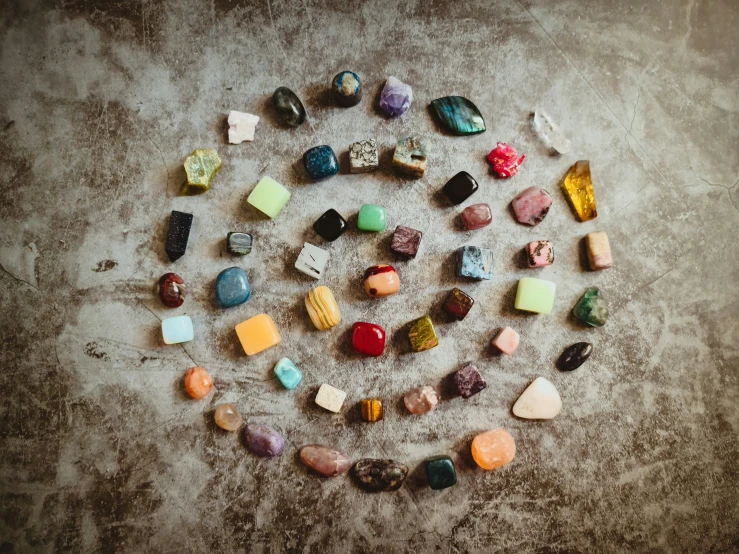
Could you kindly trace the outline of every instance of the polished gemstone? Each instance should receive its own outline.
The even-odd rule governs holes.
[[[336,101],[340,106],[349,107],[356,105],[362,100],[362,89],[359,77],[356,73],[349,71],[342,71],[335,76],[332,82],[332,92]]]
[[[569,202],[580,220],[584,222],[593,219],[597,217],[596,203],[591,176],[589,161],[585,160],[575,162],[563,181],[563,187]]]
[[[194,337],[194,333],[192,321],[189,316],[184,315],[163,319],[161,322],[163,341],[166,344],[175,344],[192,341]]]
[[[578,342],[566,348],[557,361],[558,368],[563,371],[571,371],[580,367],[590,356],[593,349],[593,344],[586,342]]]
[[[596,271],[606,269],[612,267],[613,261],[608,237],[606,233],[601,231],[588,233],[586,237],[587,252],[589,263],[591,270]]]
[[[472,135],[484,132],[486,128],[484,120],[479,110],[472,102],[465,98],[460,96],[450,96],[437,99],[431,102],[431,107],[439,122],[446,130],[455,135]]]
[[[396,227],[391,244],[391,249],[397,253],[404,255],[410,258],[415,258],[419,248],[422,237],[422,232],[405,226],[400,225]]]
[[[332,148],[327,145],[320,145],[312,148],[306,151],[303,156],[303,163],[306,174],[312,180],[317,181],[325,179],[338,174],[338,160]]]
[[[466,399],[480,392],[486,388],[487,384],[475,364],[470,363],[455,372],[453,378],[454,385],[460,395]]]
[[[326,241],[331,242],[339,238],[347,229],[347,221],[334,209],[329,209],[314,223],[313,227],[314,231]]]
[[[336,449],[320,445],[315,444],[304,446],[300,451],[300,456],[301,462],[321,475],[325,477],[333,477],[344,473],[351,467],[352,463],[350,459],[342,452]]]
[[[487,157],[488,161],[493,167],[493,169],[498,176],[502,178],[510,177],[518,173],[518,169],[525,159],[525,155],[519,156],[515,148],[505,143],[498,142],[496,148],[491,151]]]
[[[253,141],[256,127],[260,119],[257,115],[236,111],[230,111],[228,118],[228,140],[230,144],[239,144],[245,141]]]
[[[274,322],[270,316],[266,314],[260,314],[251,318],[236,325],[235,330],[241,344],[246,354],[251,356],[280,343],[281,338]]]
[[[350,173],[356,174],[374,171],[379,167],[378,151],[375,139],[368,139],[352,143],[349,150]]]
[[[304,243],[303,247],[295,263],[295,268],[309,276],[318,279],[322,276],[329,258],[329,252],[309,243]]]
[[[454,287],[447,297],[443,305],[443,309],[458,320],[463,320],[469,312],[475,302],[470,296],[460,289]]]
[[[372,323],[362,322],[357,322],[353,324],[351,338],[353,349],[359,353],[375,357],[381,356],[384,352],[386,340],[386,331],[380,326]]]
[[[469,206],[462,211],[461,215],[462,221],[466,229],[469,231],[480,229],[489,225],[492,221],[492,214],[490,206],[485,203],[477,203]]]
[[[359,230],[370,232],[380,232],[385,230],[386,226],[386,213],[385,208],[379,205],[371,204],[364,204],[360,209],[358,216],[358,220],[357,225]]]
[[[370,399],[363,399],[361,402],[361,415],[363,420],[369,422],[376,422],[382,420],[384,415],[382,400],[378,398],[372,398]]]
[[[537,377],[524,391],[515,403],[512,409],[514,415],[521,418],[528,419],[552,419],[561,411],[562,403],[559,393],[553,384],[543,377]]]
[[[165,273],[158,281],[157,289],[160,299],[165,306],[172,308],[180,307],[184,303],[186,288],[183,279],[178,275],[174,273]]]
[[[377,298],[390,296],[398,292],[400,288],[400,279],[394,267],[386,264],[372,266],[365,271],[364,278],[364,285],[366,293],[373,298]]]
[[[510,356],[514,353],[518,346],[520,341],[520,336],[515,330],[509,327],[503,327],[496,335],[491,344],[494,347],[503,354]]]
[[[577,303],[573,309],[573,314],[576,318],[589,325],[595,327],[601,327],[606,323],[609,313],[604,297],[597,287],[589,287]]]
[[[406,84],[391,75],[386,81],[380,96],[379,104],[381,109],[388,115],[392,117],[399,117],[409,110],[413,99],[413,94],[411,86]]]
[[[551,265],[554,261],[554,254],[552,241],[547,240],[538,240],[529,243],[526,248],[527,263],[530,268],[536,268]]]
[[[243,269],[239,267],[232,267],[222,271],[218,276],[216,282],[216,297],[219,305],[223,308],[233,307],[247,302],[251,296],[252,292],[247,276]]]
[[[276,377],[285,388],[291,390],[297,387],[303,378],[302,374],[296,365],[289,358],[281,358],[274,367],[274,372]]]
[[[571,148],[571,144],[570,140],[566,138],[559,128],[543,110],[535,110],[533,120],[535,127],[542,137],[554,150],[560,154],[565,154],[569,152]]]
[[[412,352],[420,352],[431,349],[439,345],[439,341],[432,321],[429,316],[425,316],[414,321],[409,327],[408,336],[410,343]]]
[[[247,424],[244,429],[244,436],[247,449],[254,454],[263,457],[275,457],[281,454],[284,448],[284,439],[280,434],[268,426],[257,424]]]
[[[276,218],[287,203],[291,197],[291,193],[282,185],[270,177],[266,176],[260,180],[247,199],[248,203],[271,218]]]
[[[492,470],[507,464],[511,462],[515,456],[516,452],[515,442],[511,435],[501,427],[478,435],[472,441],[471,449],[472,457],[480,468],[487,470]]]
[[[227,235],[227,250],[229,254],[241,256],[249,254],[251,252],[253,244],[253,238],[251,234],[238,232],[229,232]]]
[[[443,192],[452,204],[461,204],[477,191],[479,187],[475,179],[465,171],[461,171],[449,180],[443,187]]]
[[[278,87],[273,94],[273,105],[277,114],[282,121],[286,124],[293,127],[297,127],[305,121],[306,117],[306,112],[302,103],[298,97],[293,91],[286,87]]]
[[[368,492],[382,492],[398,490],[402,485],[408,474],[408,467],[402,463],[387,459],[361,459],[352,466],[351,474],[360,488]]]
[[[515,309],[542,314],[548,314],[552,312],[556,289],[555,283],[544,280],[532,278],[523,278],[519,280],[515,301]]]
[[[311,320],[318,330],[327,330],[339,324],[341,320],[340,311],[336,300],[331,290],[325,286],[320,286],[310,290],[305,299],[305,305]]]
[[[213,380],[209,373],[202,367],[195,366],[189,369],[185,376],[185,388],[189,396],[196,400],[204,397],[210,392],[213,387]]]
[[[330,385],[323,383],[319,389],[315,399],[316,404],[329,411],[336,413],[340,411],[346,396],[346,392],[340,390]]]
[[[439,402],[439,396],[434,388],[430,386],[423,386],[411,390],[404,395],[404,403],[409,412],[415,415],[422,415],[434,410],[437,406]]]
[[[457,250],[456,255],[456,270],[457,276],[478,280],[491,280],[493,272],[493,254],[492,250],[475,246],[464,246]]]
[[[416,179],[423,177],[427,168],[427,155],[425,146],[419,137],[412,136],[409,136],[399,139],[395,149],[392,161],[392,165],[397,174]]]
[[[185,254],[193,219],[192,214],[174,210],[171,212],[165,246],[165,251],[172,262],[176,261]]]
[[[451,458],[445,455],[440,455],[428,459],[424,461],[428,486],[433,490],[441,490],[455,485],[457,481],[456,476],[456,472],[454,464]]]
[[[215,422],[217,426],[227,431],[235,431],[239,429],[243,423],[243,419],[233,404],[227,403],[217,405],[214,416]]]
[[[208,148],[195,150],[192,155],[187,157],[184,164],[187,179],[180,189],[180,196],[189,196],[198,195],[206,192],[210,189],[213,179],[222,166],[222,161],[216,150]]]
[[[526,225],[534,226],[543,221],[549,211],[553,201],[548,192],[535,186],[526,189],[513,199],[512,205],[517,221]]]

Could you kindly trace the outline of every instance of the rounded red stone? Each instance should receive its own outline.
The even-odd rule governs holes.
[[[166,273],[158,280],[158,294],[163,304],[168,307],[174,308],[179,307],[183,304],[185,297],[185,285],[183,279],[178,275],[174,273]]]
[[[352,332],[352,344],[354,349],[361,354],[377,357],[383,355],[386,339],[386,334],[384,329],[380,326],[375,324],[364,322],[358,322],[353,325]]]

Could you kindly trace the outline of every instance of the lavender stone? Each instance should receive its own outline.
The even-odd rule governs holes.
[[[267,457],[276,457],[282,453],[284,446],[284,439],[275,431],[267,426],[255,424],[246,424],[244,431],[244,435],[247,449],[258,456]]]
[[[413,99],[412,88],[395,77],[389,76],[381,93],[379,104],[382,110],[390,116],[395,117],[401,116],[409,109]]]
[[[469,364],[454,373],[453,379],[455,387],[461,396],[466,399],[480,392],[486,388],[487,384],[477,368],[475,364]]]

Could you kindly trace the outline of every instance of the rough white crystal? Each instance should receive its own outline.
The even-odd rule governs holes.
[[[340,411],[346,396],[346,392],[340,390],[327,384],[322,384],[316,396],[315,400],[316,404],[331,412],[337,413]]]
[[[553,419],[560,411],[562,406],[562,402],[559,394],[554,385],[549,381],[542,377],[537,377],[526,389],[521,395],[514,405],[512,410],[515,416],[527,419]]]
[[[549,145],[560,154],[565,154],[569,152],[571,148],[571,142],[561,132],[559,128],[549,117],[543,110],[536,110],[534,113],[534,125]]]
[[[328,252],[309,243],[304,243],[304,247],[301,251],[295,264],[295,268],[309,276],[319,279],[322,275],[329,258]]]
[[[255,132],[256,126],[260,119],[259,117],[251,114],[235,111],[231,111],[228,117],[229,131],[228,129],[229,143],[234,144],[239,144],[244,141],[253,141]]]

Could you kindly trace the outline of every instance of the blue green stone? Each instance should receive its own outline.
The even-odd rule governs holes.
[[[339,169],[337,157],[331,147],[327,145],[320,145],[312,148],[305,152],[303,158],[303,162],[306,173],[311,180],[318,181],[336,175]]]
[[[461,96],[450,96],[437,99],[431,102],[432,109],[442,126],[447,130],[453,134],[462,136],[478,134],[484,132],[486,128],[484,120],[479,110],[472,102]]]
[[[274,372],[277,378],[286,389],[294,389],[301,381],[303,377],[301,372],[293,362],[287,358],[281,358],[274,367]]]
[[[251,297],[252,291],[247,277],[243,269],[239,267],[232,267],[222,271],[218,276],[216,282],[216,296],[219,305],[224,308],[233,307],[245,303]]]
[[[597,287],[589,287],[573,309],[573,314],[576,318],[589,325],[595,327],[600,327],[605,324],[609,314],[607,306],[601,293]]]
[[[428,486],[433,490],[441,490],[455,485],[457,481],[455,468],[452,460],[449,456],[441,455],[426,460],[425,464]]]

